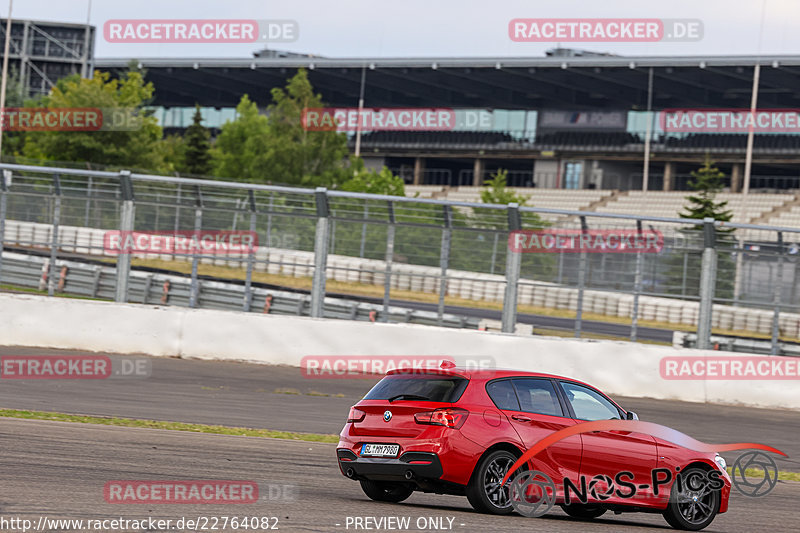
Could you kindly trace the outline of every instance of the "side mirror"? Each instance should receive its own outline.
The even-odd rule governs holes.
[[[627,420],[639,420],[639,419],[638,415],[634,412],[632,411],[628,411],[626,417]]]

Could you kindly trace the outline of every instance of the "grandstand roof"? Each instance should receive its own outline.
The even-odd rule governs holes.
[[[654,68],[654,108],[691,107],[750,108],[753,67],[758,61],[762,66],[759,99],[760,108],[800,108],[800,55],[756,56],[696,56],[678,57],[588,56],[577,57],[498,58],[370,58],[278,57],[238,58],[152,58],[139,60],[157,90],[154,104],[162,106],[192,106],[196,101],[204,106],[234,107],[245,92],[261,105],[268,104],[270,87],[282,86],[297,67],[306,67],[315,90],[332,106],[355,106],[358,101],[362,66],[366,68],[366,106],[429,106],[516,109],[561,109],[574,110],[597,109],[633,110],[646,108],[649,66]],[[131,58],[95,59],[96,68],[110,70],[125,69]]]

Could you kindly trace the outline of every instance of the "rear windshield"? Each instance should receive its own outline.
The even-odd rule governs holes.
[[[429,401],[450,403],[455,402],[460,398],[468,383],[467,378],[433,375],[392,375],[384,378],[370,390],[364,398],[366,400],[386,400],[403,395],[414,396],[407,399],[413,401]],[[421,400],[420,397],[426,398],[426,400]]]

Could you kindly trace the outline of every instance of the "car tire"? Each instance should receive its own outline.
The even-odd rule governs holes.
[[[367,480],[360,480],[361,487],[364,493],[371,499],[376,501],[397,503],[406,500],[413,492],[413,488],[408,485],[400,483],[382,482]]]
[[[707,483],[700,491],[693,491],[687,482],[683,483],[682,491],[677,491],[677,480],[672,486],[668,505],[663,515],[668,524],[676,529],[695,531],[701,530],[711,524],[719,510],[721,499],[719,490],[714,490]],[[695,474],[701,475],[705,478],[707,471],[700,468],[689,468],[682,473],[682,478],[686,479]]]
[[[508,496],[508,484],[501,489],[499,485],[508,470],[517,460],[518,456],[506,450],[497,450],[485,456],[478,464],[466,488],[466,494],[469,502],[476,511],[489,514],[504,515],[512,513],[514,509]]]
[[[597,518],[603,515],[607,511],[604,508],[597,506],[578,504],[569,504],[571,505],[562,504],[561,507],[564,512],[573,518],[587,520]]]

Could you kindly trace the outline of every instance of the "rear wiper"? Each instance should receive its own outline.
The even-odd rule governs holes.
[[[432,401],[430,398],[418,395],[410,394],[400,394],[387,399],[390,403],[396,400],[402,399],[413,400],[419,400]]]

